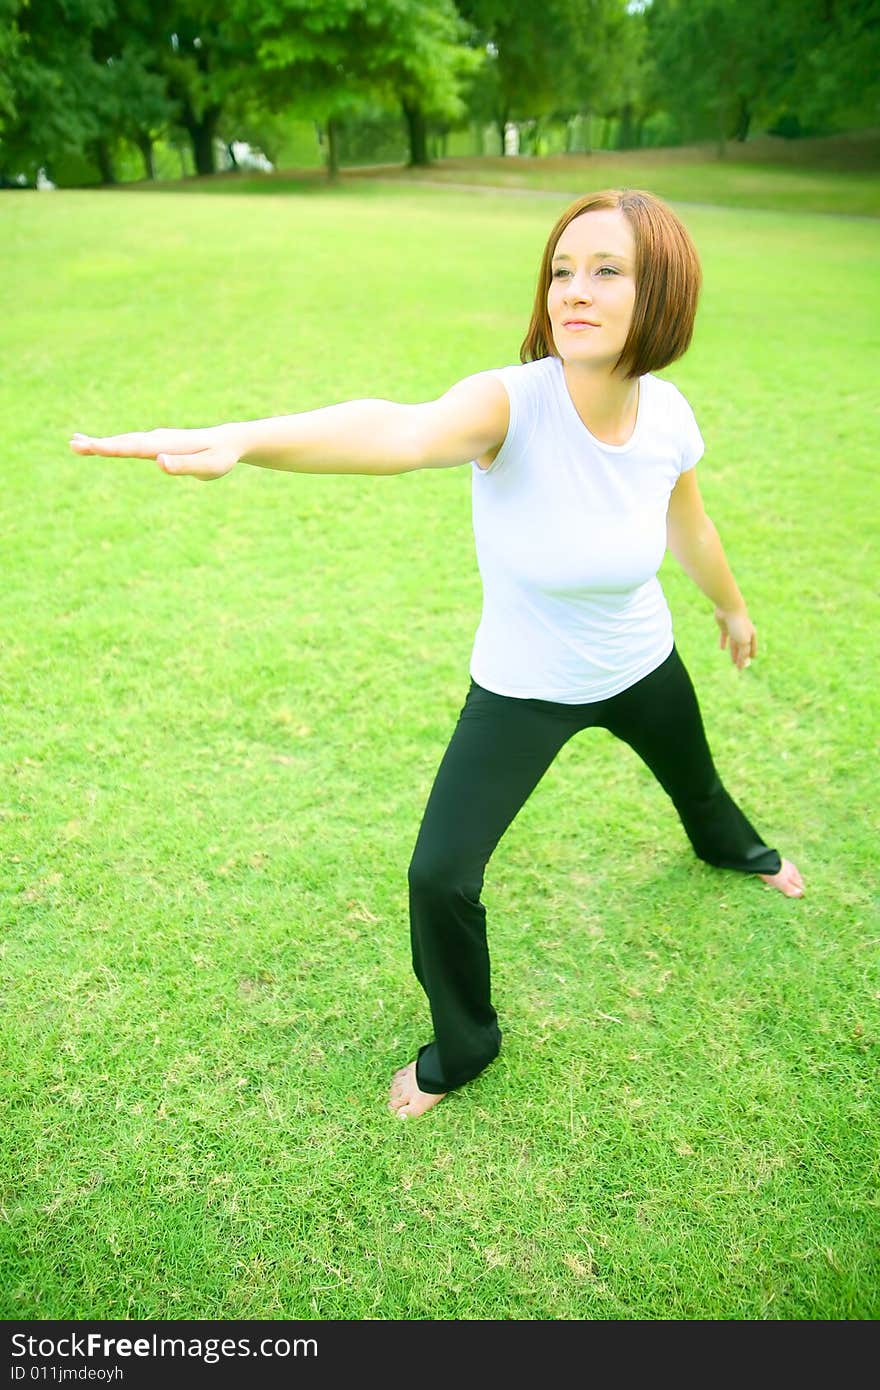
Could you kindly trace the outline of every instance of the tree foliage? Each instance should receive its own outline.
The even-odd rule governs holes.
[[[490,61],[473,95],[474,112],[496,124],[502,137],[507,122],[555,117],[565,119],[580,112],[601,109],[614,100],[615,80],[620,70],[614,43],[620,42],[626,19],[624,0],[543,0],[539,6],[531,0],[459,0],[459,9],[473,27],[477,42],[487,50]]]
[[[880,5],[877,0],[621,0],[377,0],[0,0],[0,173],[29,172],[71,153],[85,154],[112,181],[114,155],[123,142],[138,145],[150,173],[153,141],[190,142],[198,172],[213,172],[215,144],[275,127],[294,113],[314,119],[325,129],[333,171],[335,127],[367,110],[403,113],[409,134],[411,163],[427,162],[427,126],[492,121],[502,137],[510,120],[531,126],[589,113],[615,118],[620,144],[636,144],[645,117],[671,122],[684,138],[744,139],[757,126],[794,133],[880,123]]]
[[[465,113],[461,92],[464,79],[482,65],[483,58],[464,42],[469,32],[452,0],[285,0],[263,0],[256,28],[259,64],[266,77],[270,100],[277,106],[291,104],[317,119],[328,123],[369,102],[402,109],[410,125],[411,136],[421,147],[412,151],[413,162],[424,162],[424,150],[417,132],[426,117],[454,119]]]
[[[679,113],[686,135],[698,135],[712,127],[720,140],[745,139],[756,120],[767,129],[787,115],[794,127],[832,125],[849,102],[867,122],[877,119],[880,72],[880,7],[872,0],[735,0],[654,0],[645,13],[652,61],[651,94],[654,104]]]

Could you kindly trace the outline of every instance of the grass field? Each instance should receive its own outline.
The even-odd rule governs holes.
[[[765,160],[741,157],[733,146],[723,161],[702,147],[677,151],[596,152],[588,156],[561,156],[538,159],[516,158],[451,159],[439,161],[425,170],[357,171],[358,178],[401,178],[409,182],[422,181],[476,184],[516,191],[548,190],[572,198],[580,191],[608,187],[646,187],[669,201],[781,211],[880,216],[880,182],[878,150],[872,167],[803,165],[768,150]]]
[[[379,196],[385,196],[388,182],[497,188],[520,194],[552,194],[569,201],[580,193],[605,187],[642,187],[674,202],[795,212],[817,212],[851,216],[880,216],[880,131],[867,131],[823,139],[792,141],[762,137],[741,146],[730,142],[725,158],[719,158],[715,145],[704,145],[533,158],[472,157],[439,159],[422,169],[388,165],[342,169],[340,184],[369,184]],[[154,184],[143,181],[136,186],[145,191],[195,190],[211,194],[276,194],[316,192],[326,195],[326,173],[319,169],[292,169],[268,175],[250,175],[239,171],[207,178],[191,178]]]
[[[13,293],[4,321],[2,774],[3,1078],[0,1316],[8,1318],[871,1319],[880,1315],[877,1071],[880,925],[876,899],[876,401],[880,236],[872,223],[791,213],[689,208],[684,215],[703,255],[706,286],[692,352],[668,373],[691,399],[707,442],[701,485],[759,629],[760,658],[740,676],[718,650],[710,606],[668,559],[661,572],[722,776],[761,832],[802,867],[809,895],[800,903],[695,861],[664,795],[629,752],[600,733],[570,742],[496,851],[485,878],[496,1000],[506,1041],[499,1061],[421,1121],[402,1125],[384,1109],[389,1074],[429,1038],[427,1005],[409,969],[406,869],[427,794],[462,701],[480,604],[466,468],[383,479],[298,476],[243,466],[212,486],[162,475],[154,464],[74,457],[69,434],[259,418],[360,395],[426,400],[466,373],[517,360],[542,242],[563,201],[355,184],[304,199],[76,192],[2,199],[0,221]]]

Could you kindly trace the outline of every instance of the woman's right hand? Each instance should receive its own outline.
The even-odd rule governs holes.
[[[169,474],[190,475],[207,482],[230,472],[241,457],[233,432],[226,425],[203,429],[159,429],[98,438],[75,432],[69,446],[79,455],[155,459],[162,470]]]

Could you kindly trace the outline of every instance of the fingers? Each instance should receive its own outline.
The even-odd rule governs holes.
[[[211,466],[207,454],[185,455],[177,455],[162,453],[155,457],[161,470],[170,475],[192,475],[205,479],[217,476],[220,470]]]
[[[755,628],[745,613],[728,615],[722,610],[716,607],[714,616],[720,630],[719,646],[723,651],[729,645],[730,657],[733,664],[741,670],[748,666],[757,653],[757,641]]]
[[[131,433],[124,435],[98,438],[77,434],[70,440],[70,448],[82,455],[95,455],[109,457],[155,458],[162,470],[168,473],[186,473],[192,471],[189,457],[158,453],[159,441],[148,433]]]
[[[210,481],[221,477],[230,472],[237,462],[237,457],[228,451],[213,449],[208,449],[192,454],[172,454],[163,452],[157,455],[157,462],[162,471],[172,475],[191,476],[203,481]]]
[[[76,432],[70,440],[70,446],[76,453],[116,457],[155,458],[157,446],[155,432],[137,432],[107,437],[92,437]]]
[[[107,437],[96,437],[77,432],[71,437],[70,446],[78,453],[112,457],[155,458],[161,452],[179,456],[189,455],[213,447],[217,441],[217,430],[159,428],[154,430],[133,432]]]
[[[156,462],[163,472],[183,477],[187,475],[204,480],[217,477],[217,471],[210,467],[206,456],[201,453],[193,453],[189,455],[182,453],[160,453],[156,458]]]
[[[192,476],[205,481],[220,477],[229,472],[237,461],[237,455],[227,449],[218,449],[207,431],[173,430],[166,429],[100,438],[77,434],[70,441],[71,448],[78,454],[155,459],[162,472],[171,475]]]
[[[752,648],[752,642],[748,644],[731,644],[731,656],[738,669],[742,670],[750,665],[753,653]]]

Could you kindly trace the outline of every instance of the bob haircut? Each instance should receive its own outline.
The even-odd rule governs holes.
[[[600,210],[621,210],[632,227],[635,243],[635,272],[636,290],[633,316],[626,342],[614,367],[630,379],[663,368],[683,355],[690,344],[702,278],[698,255],[689,234],[674,213],[655,196],[645,191],[624,189],[599,191],[576,200],[560,217],[549,235],[541,261],[532,317],[519,353],[522,363],[557,355],[547,308],[547,297],[551,279],[551,263],[559,238],[566,227],[580,214]]]

